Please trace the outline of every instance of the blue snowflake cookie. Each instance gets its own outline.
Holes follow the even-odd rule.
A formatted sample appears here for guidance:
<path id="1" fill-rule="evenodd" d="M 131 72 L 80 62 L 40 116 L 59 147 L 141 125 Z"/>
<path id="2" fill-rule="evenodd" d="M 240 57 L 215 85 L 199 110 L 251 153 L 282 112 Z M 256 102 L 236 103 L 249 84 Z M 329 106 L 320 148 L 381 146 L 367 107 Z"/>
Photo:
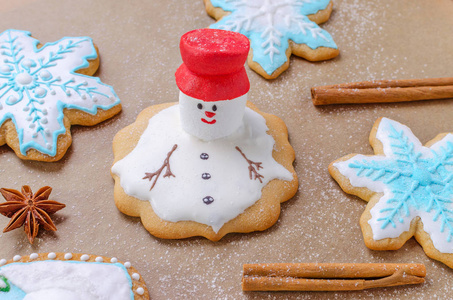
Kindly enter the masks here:
<path id="1" fill-rule="evenodd" d="M 99 65 L 98 53 L 90 37 L 65 37 L 58 41 L 41 45 L 38 40 L 32 37 L 30 32 L 10 29 L 0 33 L 0 145 L 8 144 L 20 158 L 25 159 L 44 161 L 56 161 L 62 158 L 71 143 L 70 124 L 89 125 L 94 125 L 118 113 L 121 109 L 120 101 L 112 87 L 101 82 L 99 78 L 90 76 L 95 73 Z"/>
<path id="2" fill-rule="evenodd" d="M 329 19 L 333 6 L 331 0 L 204 0 L 207 13 L 218 21 L 209 28 L 221 29 L 238 32 L 248 37 L 251 43 L 251 48 L 248 60 L 249 67 L 267 79 L 274 79 L 289 67 L 289 60 L 291 53 L 311 61 L 317 61 L 330 59 L 335 57 L 340 53 L 337 46 L 328 32 L 320 28 L 317 24 L 323 23 Z"/>
<path id="3" fill-rule="evenodd" d="M 421 245 L 428 256 L 440 261 L 453 268 L 453 134 L 449 133 L 440 134 L 424 146 L 421 143 L 409 128 L 395 121 L 386 118 L 382 118 L 377 120 L 370 135 L 370 142 L 376 155 L 367 156 L 358 154 L 352 154 L 339 159 L 330 164 L 329 172 L 345 192 L 356 195 L 369 202 L 361 218 L 360 222 L 366 245 L 370 248 L 376 250 L 397 250 L 409 239 L 414 236 Z"/>

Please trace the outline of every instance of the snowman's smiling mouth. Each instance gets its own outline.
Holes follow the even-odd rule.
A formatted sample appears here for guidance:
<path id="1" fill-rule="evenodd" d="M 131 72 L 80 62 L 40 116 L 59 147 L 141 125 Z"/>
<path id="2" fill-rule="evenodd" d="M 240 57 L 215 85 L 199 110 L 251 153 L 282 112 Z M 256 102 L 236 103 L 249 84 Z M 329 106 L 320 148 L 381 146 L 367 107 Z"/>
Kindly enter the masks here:
<path id="1" fill-rule="evenodd" d="M 201 121 L 208 124 L 212 124 L 216 123 L 216 120 L 214 119 L 211 121 L 207 121 L 206 119 L 202 118 Z"/>
<path id="2" fill-rule="evenodd" d="M 215 124 L 216 122 L 216 120 L 214 119 L 210 121 L 207 120 L 203 118 L 201 118 L 201 121 L 207 124 Z M 212 118 L 217 114 L 212 112 L 206 111 L 205 112 L 206 117 L 211 118 Z"/>

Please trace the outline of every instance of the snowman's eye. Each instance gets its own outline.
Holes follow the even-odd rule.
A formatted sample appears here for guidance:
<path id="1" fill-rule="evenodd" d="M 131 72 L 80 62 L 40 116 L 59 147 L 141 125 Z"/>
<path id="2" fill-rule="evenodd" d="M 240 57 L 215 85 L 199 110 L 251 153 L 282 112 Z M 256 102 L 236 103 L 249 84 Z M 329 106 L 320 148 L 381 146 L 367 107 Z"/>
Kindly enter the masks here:
<path id="1" fill-rule="evenodd" d="M 213 111 L 216 111 L 217 110 L 217 106 L 215 105 L 213 105 L 212 108 Z"/>
<path id="2" fill-rule="evenodd" d="M 197 106 L 197 108 L 201 110 L 203 107 L 204 106 L 200 103 L 198 103 Z"/>

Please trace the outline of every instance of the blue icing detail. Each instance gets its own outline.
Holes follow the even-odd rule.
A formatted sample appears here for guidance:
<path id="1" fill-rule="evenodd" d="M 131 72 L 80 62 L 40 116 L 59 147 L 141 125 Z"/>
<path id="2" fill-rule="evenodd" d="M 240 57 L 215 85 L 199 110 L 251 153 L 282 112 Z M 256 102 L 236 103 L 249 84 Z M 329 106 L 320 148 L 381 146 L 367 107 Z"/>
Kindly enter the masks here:
<path id="1" fill-rule="evenodd" d="M 27 294 L 12 283 L 8 281 L 10 288 L 9 292 L 0 292 L 0 300 L 22 300 Z M 125 266 L 119 263 L 109 263 L 109 265 L 113 265 L 121 269 L 124 273 L 124 274 L 128 281 L 130 290 L 130 299 L 132 300 L 135 298 L 132 289 L 133 285 L 132 280 Z M 92 262 L 70 261 L 65 261 L 63 263 L 80 264 L 106 264 L 99 262 Z M 0 273 L 2 268 L 7 268 L 14 265 L 18 264 L 22 265 L 26 265 L 35 263 L 40 261 L 34 261 L 36 262 L 20 263 L 11 263 L 0 267 Z M 58 260 L 56 261 L 46 261 L 51 263 L 58 262 L 63 262 Z M 0 274 L 0 281 L 2 276 Z"/>
<path id="2" fill-rule="evenodd" d="M 74 73 L 89 66 L 88 60 L 97 58 L 97 52 L 90 37 L 65 37 L 58 41 L 46 44 L 38 49 L 39 41 L 31 37 L 30 32 L 17 30 L 5 30 L 0 36 L 0 126 L 8 119 L 12 120 L 17 130 L 21 153 L 26 156 L 26 151 L 32 148 L 54 157 L 57 151 L 56 146 L 58 136 L 66 131 L 63 122 L 63 109 L 68 108 L 96 114 L 98 108 L 108 110 L 121 102 L 112 87 L 101 82 L 99 78 Z M 55 72 L 60 65 L 64 67 Z"/>
<path id="3" fill-rule="evenodd" d="M 287 61 L 286 52 L 289 46 L 289 39 L 298 44 L 305 44 L 312 49 L 316 49 L 320 47 L 325 47 L 338 49 L 330 34 L 308 19 L 306 15 L 313 14 L 327 7 L 329 0 L 315 0 L 311 1 L 295 0 L 288 2 L 279 2 L 265 1 L 261 4 L 257 4 L 255 1 L 239 0 L 211 0 L 212 5 L 231 12 L 216 23 L 211 25 L 210 28 L 221 29 L 239 32 L 245 35 L 250 39 L 253 52 L 253 60 L 259 64 L 270 75 Z M 277 14 L 280 8 L 285 9 L 291 9 L 291 13 L 285 13 L 281 16 Z M 268 11 L 262 7 L 269 4 Z M 253 14 L 251 17 L 246 16 L 246 12 Z M 263 27 L 263 22 L 266 23 Z"/>
<path id="4" fill-rule="evenodd" d="M 439 142 L 441 146 L 437 150 L 431 149 L 431 156 L 415 150 L 415 146 L 405 134 L 400 123 L 383 119 L 380 125 L 389 139 L 392 156 L 381 160 L 368 159 L 356 160 L 348 164 L 349 168 L 356 169 L 357 177 L 366 177 L 372 180 L 383 182 L 393 195 L 386 203 L 386 207 L 380 210 L 381 217 L 377 219 L 383 229 L 389 226 L 396 227 L 396 222 L 404 222 L 402 217 L 408 217 L 410 208 L 421 211 L 434 212 L 433 221 L 438 222 L 440 233 L 448 229 L 447 242 L 451 242 L 453 234 L 453 143 L 445 140 Z"/>

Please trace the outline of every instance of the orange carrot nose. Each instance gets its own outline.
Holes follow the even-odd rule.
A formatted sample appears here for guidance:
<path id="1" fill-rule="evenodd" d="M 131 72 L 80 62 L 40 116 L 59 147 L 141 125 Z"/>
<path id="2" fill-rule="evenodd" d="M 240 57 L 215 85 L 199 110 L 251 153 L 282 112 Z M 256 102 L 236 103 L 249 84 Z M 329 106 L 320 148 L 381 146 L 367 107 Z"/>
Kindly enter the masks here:
<path id="1" fill-rule="evenodd" d="M 217 114 L 212 112 L 206 111 L 205 110 L 205 115 L 209 118 L 211 118 L 215 116 Z"/>

